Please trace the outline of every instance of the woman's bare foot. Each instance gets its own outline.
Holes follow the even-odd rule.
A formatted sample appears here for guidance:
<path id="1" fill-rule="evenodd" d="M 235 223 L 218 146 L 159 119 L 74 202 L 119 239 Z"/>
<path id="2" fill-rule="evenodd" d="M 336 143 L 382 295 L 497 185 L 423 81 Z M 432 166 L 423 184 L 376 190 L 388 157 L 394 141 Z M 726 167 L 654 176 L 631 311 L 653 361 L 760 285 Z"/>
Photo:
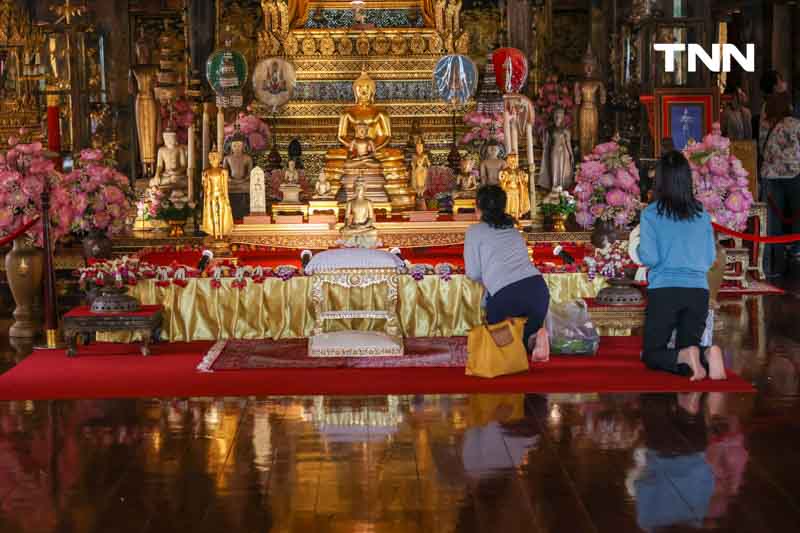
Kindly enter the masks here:
<path id="1" fill-rule="evenodd" d="M 727 378 L 725 368 L 722 350 L 718 346 L 714 345 L 706 350 L 706 357 L 709 368 L 709 375 L 712 380 L 724 380 Z"/>
<path id="2" fill-rule="evenodd" d="M 547 331 L 545 328 L 541 328 L 535 335 L 535 345 L 531 357 L 534 362 L 548 362 L 550 357 L 550 353 L 549 336 Z"/>
<path id="3" fill-rule="evenodd" d="M 699 381 L 705 379 L 707 375 L 706 371 L 700 361 L 700 350 L 696 347 L 689 347 L 680 351 L 678 357 L 678 362 L 688 365 L 692 371 L 692 375 L 689 381 Z"/>

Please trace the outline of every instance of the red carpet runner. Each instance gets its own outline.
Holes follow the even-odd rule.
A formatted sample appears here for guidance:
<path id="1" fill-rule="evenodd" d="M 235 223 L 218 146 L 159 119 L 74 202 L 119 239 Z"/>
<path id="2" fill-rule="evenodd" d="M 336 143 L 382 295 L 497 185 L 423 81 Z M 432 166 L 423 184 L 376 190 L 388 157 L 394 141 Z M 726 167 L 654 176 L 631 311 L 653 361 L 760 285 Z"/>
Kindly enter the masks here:
<path id="1" fill-rule="evenodd" d="M 615 337 L 602 339 L 600 353 L 594 358 L 561 357 L 533 367 L 530 373 L 489 380 L 465 376 L 462 368 L 316 369 L 273 369 L 230 371 L 207 373 L 196 372 L 195 368 L 212 344 L 207 342 L 164 344 L 154 346 L 152 357 L 141 357 L 134 345 L 94 345 L 80 350 L 78 358 L 68 359 L 62 351 L 35 352 L 18 365 L 0 377 L 0 400 L 39 399 L 278 395 L 376 395 L 422 393 L 577 392 L 672 392 L 695 391 L 752 392 L 752 385 L 732 374 L 727 381 L 715 382 L 708 380 L 693 384 L 685 378 L 647 370 L 640 362 L 638 354 L 640 338 Z"/>

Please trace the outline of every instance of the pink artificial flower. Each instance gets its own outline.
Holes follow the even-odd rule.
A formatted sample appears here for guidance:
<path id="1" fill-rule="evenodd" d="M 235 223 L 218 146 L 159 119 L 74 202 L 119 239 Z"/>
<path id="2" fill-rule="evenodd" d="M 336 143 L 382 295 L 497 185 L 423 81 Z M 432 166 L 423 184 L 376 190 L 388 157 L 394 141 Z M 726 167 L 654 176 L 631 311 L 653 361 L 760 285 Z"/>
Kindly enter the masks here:
<path id="1" fill-rule="evenodd" d="M 111 221 L 111 216 L 105 211 L 95 211 L 93 219 L 94 225 L 99 229 L 104 229 L 108 226 Z"/>
<path id="2" fill-rule="evenodd" d="M 0 209 L 0 232 L 9 233 L 7 232 L 13 231 L 12 225 L 15 217 L 11 209 Z"/>
<path id="3" fill-rule="evenodd" d="M 725 207 L 735 213 L 745 212 L 749 210 L 750 204 L 752 203 L 752 199 L 748 199 L 741 191 L 735 191 L 729 194 L 725 202 Z"/>
<path id="4" fill-rule="evenodd" d="M 727 176 L 730 170 L 730 166 L 726 158 L 719 156 L 713 156 L 708 162 L 708 169 L 711 174 L 718 176 Z"/>
<path id="5" fill-rule="evenodd" d="M 105 200 L 108 204 L 115 204 L 123 202 L 125 198 L 124 195 L 120 189 L 112 185 L 108 185 L 103 189 L 103 193 Z"/>
<path id="6" fill-rule="evenodd" d="M 623 226 L 627 225 L 630 220 L 629 214 L 625 211 L 621 211 L 614 216 L 614 223 L 618 226 Z"/>
<path id="7" fill-rule="evenodd" d="M 79 157 L 81 161 L 99 161 L 103 160 L 104 156 L 102 150 L 96 149 L 85 149 L 80 152 Z"/>
<path id="8" fill-rule="evenodd" d="M 585 211 L 580 211 L 576 213 L 576 221 L 582 228 L 587 228 L 593 225 L 595 221 L 595 217 L 590 214 L 589 212 Z"/>
<path id="9" fill-rule="evenodd" d="M 41 194 L 44 188 L 42 180 L 35 177 L 26 177 L 22 182 L 21 186 L 23 191 L 26 195 L 30 197 L 34 197 L 38 198 Z"/>
<path id="10" fill-rule="evenodd" d="M 594 148 L 593 152 L 598 155 L 602 155 L 615 152 L 619 150 L 619 146 L 614 142 L 610 142 L 606 143 L 600 144 Z"/>
<path id="11" fill-rule="evenodd" d="M 593 205 L 590 209 L 590 213 L 595 217 L 599 217 L 603 214 L 607 207 L 607 205 L 602 203 L 600 203 Z"/>
<path id="12" fill-rule="evenodd" d="M 262 134 L 258 132 L 254 132 L 249 134 L 248 138 L 251 149 L 255 151 L 261 151 L 265 149 L 267 144 L 266 140 Z"/>
<path id="13" fill-rule="evenodd" d="M 609 188 L 615 186 L 615 179 L 613 174 L 609 173 L 605 173 L 600 177 L 599 182 L 603 187 Z"/>
<path id="14" fill-rule="evenodd" d="M 19 138 L 15 136 L 10 136 L 8 139 L 8 145 L 12 147 L 16 146 L 19 142 Z"/>
<path id="15" fill-rule="evenodd" d="M 621 207 L 625 205 L 626 199 L 626 194 L 622 190 L 614 188 L 608 191 L 605 197 L 606 201 L 609 206 L 616 207 Z"/>
<path id="16" fill-rule="evenodd" d="M 589 160 L 582 163 L 580 169 L 580 174 L 587 178 L 597 178 L 605 172 L 606 168 L 604 164 L 598 161 L 593 161 Z"/>
<path id="17" fill-rule="evenodd" d="M 53 161 L 43 158 L 39 158 L 32 162 L 29 168 L 30 173 L 40 175 L 53 173 L 55 169 L 55 165 Z"/>

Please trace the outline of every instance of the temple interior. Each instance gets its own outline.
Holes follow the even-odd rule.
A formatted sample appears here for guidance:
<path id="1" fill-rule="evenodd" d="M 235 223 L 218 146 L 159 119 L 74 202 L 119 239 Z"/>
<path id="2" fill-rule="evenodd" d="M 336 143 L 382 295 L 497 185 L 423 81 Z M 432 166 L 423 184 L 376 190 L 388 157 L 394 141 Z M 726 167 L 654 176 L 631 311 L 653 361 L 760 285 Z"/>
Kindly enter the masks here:
<path id="1" fill-rule="evenodd" d="M 800 189 L 800 3 L 790 0 L 0 0 L 0 458 L 0 533 L 319 532 L 565 532 L 800 531 L 800 488 L 794 476 L 800 431 Z"/>

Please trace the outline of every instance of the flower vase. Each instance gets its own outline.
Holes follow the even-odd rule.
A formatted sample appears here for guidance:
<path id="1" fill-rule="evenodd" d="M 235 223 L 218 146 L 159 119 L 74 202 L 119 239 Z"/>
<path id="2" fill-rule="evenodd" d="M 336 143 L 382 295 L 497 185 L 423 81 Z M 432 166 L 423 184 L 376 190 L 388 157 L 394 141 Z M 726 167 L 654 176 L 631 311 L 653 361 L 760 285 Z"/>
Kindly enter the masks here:
<path id="1" fill-rule="evenodd" d="M 554 232 L 562 233 L 567 231 L 566 224 L 567 219 L 567 215 L 560 213 L 554 213 L 551 218 L 552 218 L 552 226 Z"/>
<path id="2" fill-rule="evenodd" d="M 168 220 L 167 222 L 170 228 L 168 237 L 173 238 L 181 238 L 185 236 L 184 227 L 186 223 L 186 220 Z"/>
<path id="3" fill-rule="evenodd" d="M 18 338 L 32 338 L 36 336 L 40 329 L 42 313 L 41 302 L 43 276 L 44 254 L 42 249 L 34 247 L 28 239 L 21 237 L 14 240 L 12 250 L 7 253 L 5 259 L 5 265 L 9 286 L 16 305 L 13 315 L 15 321 L 9 330 L 9 337 Z"/>
<path id="4" fill-rule="evenodd" d="M 105 233 L 99 232 L 92 232 L 82 240 L 84 258 L 89 259 L 109 259 L 112 257 L 113 245 L 111 239 L 109 239 Z"/>

